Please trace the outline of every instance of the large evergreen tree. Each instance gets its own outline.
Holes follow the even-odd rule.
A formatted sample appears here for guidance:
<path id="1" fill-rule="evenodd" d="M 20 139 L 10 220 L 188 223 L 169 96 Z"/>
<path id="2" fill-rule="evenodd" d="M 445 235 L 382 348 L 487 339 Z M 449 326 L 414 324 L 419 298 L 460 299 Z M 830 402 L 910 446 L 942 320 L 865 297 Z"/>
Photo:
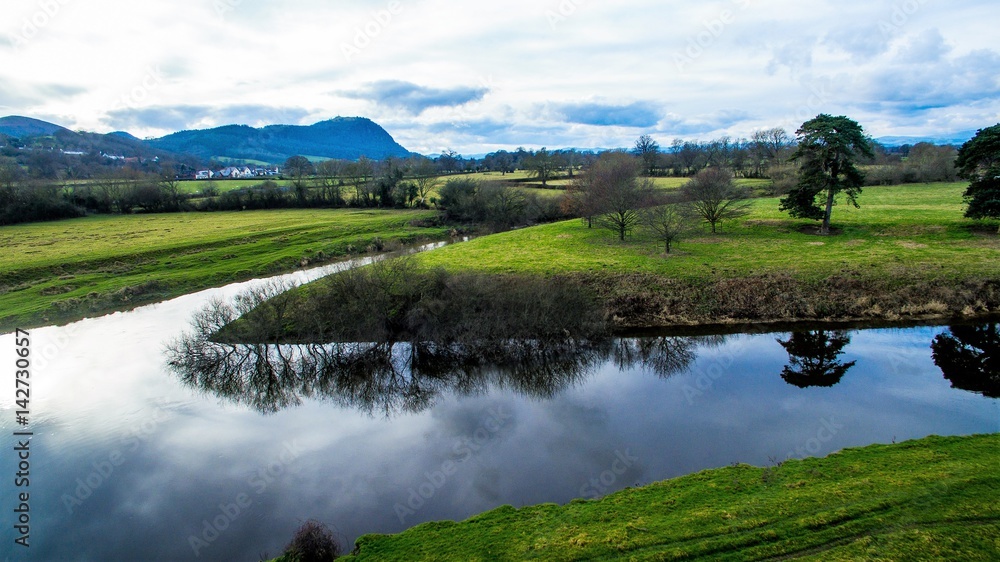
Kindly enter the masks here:
<path id="1" fill-rule="evenodd" d="M 960 177 L 969 180 L 970 184 L 964 195 L 968 207 L 964 216 L 975 219 L 992 218 L 1000 218 L 1000 123 L 991 127 L 978 131 L 974 138 L 964 144 L 959 151 L 956 164 Z"/>
<path id="2" fill-rule="evenodd" d="M 797 132 L 798 145 L 791 159 L 801 161 L 798 183 L 781 202 L 780 209 L 789 212 L 793 217 L 822 220 L 820 234 L 829 234 L 831 213 L 836 197 L 840 192 L 844 192 L 850 203 L 857 207 L 857 197 L 861 192 L 864 176 L 854 163 L 860 157 L 874 157 L 871 142 L 858 123 L 845 116 L 820 115 L 804 123 Z"/>

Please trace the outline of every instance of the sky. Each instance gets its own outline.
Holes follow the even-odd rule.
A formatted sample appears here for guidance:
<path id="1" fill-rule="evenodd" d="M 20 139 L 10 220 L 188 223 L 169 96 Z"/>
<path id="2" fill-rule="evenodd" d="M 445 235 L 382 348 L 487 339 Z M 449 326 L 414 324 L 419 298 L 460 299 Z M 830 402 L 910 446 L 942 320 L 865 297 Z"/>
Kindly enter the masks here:
<path id="1" fill-rule="evenodd" d="M 75 129 L 106 133 L 122 129 L 142 138 L 229 124 L 309 124 L 339 116 L 365 116 L 380 124 L 407 149 L 429 155 L 450 149 L 466 155 L 515 148 L 603 148 L 631 146 L 639 135 L 648 134 L 665 147 L 677 138 L 688 140 L 749 136 L 755 131 L 780 126 L 792 133 L 804 121 L 821 113 L 850 116 L 874 136 L 947 137 L 1000 123 L 1000 3 L 995 0 L 727 0 L 711 1 L 625 0 L 513 0 L 487 3 L 450 0 L 302 0 L 294 2 L 247 0 L 6 0 L 0 6 L 0 114 L 34 117 Z"/>

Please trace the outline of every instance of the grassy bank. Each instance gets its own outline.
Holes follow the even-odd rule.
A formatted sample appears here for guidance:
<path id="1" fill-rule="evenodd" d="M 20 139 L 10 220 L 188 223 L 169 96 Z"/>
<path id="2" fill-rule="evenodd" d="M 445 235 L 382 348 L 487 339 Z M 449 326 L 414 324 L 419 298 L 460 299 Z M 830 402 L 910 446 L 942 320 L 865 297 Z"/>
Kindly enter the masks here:
<path id="1" fill-rule="evenodd" d="M 1000 277 L 1000 244 L 995 225 L 978 224 L 963 218 L 962 183 L 865 187 L 859 210 L 842 204 L 834 210 L 835 236 L 821 237 L 812 233 L 815 221 L 795 220 L 778 211 L 778 198 L 755 199 L 750 216 L 726 225 L 714 236 L 705 227 L 694 230 L 669 254 L 651 237 L 639 231 L 622 244 L 609 231 L 588 227 L 577 219 L 486 237 L 418 257 L 423 266 L 460 270 L 579 278 L 601 295 L 619 327 L 747 321 L 777 321 L 803 319 L 905 319 L 993 312 L 1000 304 L 997 282 Z"/>
<path id="2" fill-rule="evenodd" d="M 741 465 L 715 469 L 615 493 L 596 501 L 576 500 L 564 506 L 546 504 L 516 509 L 507 505 L 461 522 L 436 522 L 423 524 L 396 535 L 366 535 L 357 540 L 355 553 L 343 560 L 643 560 L 995 560 L 1000 554 L 1000 473 L 996 468 L 1000 434 L 959 437 L 931 437 L 899 444 L 847 449 L 824 458 L 794 460 L 764 468 Z"/>
<path id="3" fill-rule="evenodd" d="M 437 215 L 431 211 L 320 210 L 275 210 L 227 213 L 102 216 L 47 223 L 0 227 L 0 245 L 5 249 L 0 256 L 0 331 L 70 320 L 101 312 L 125 309 L 206 288 L 326 262 L 361 253 L 377 251 L 394 243 L 446 238 L 447 228 L 422 226 Z"/>

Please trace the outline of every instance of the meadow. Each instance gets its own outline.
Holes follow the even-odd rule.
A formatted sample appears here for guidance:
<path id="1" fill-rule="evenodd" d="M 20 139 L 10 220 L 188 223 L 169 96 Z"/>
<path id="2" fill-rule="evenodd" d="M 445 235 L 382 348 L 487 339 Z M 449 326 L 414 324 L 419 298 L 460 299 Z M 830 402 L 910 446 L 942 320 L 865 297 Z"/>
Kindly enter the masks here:
<path id="1" fill-rule="evenodd" d="M 257 186 L 267 181 L 271 181 L 281 186 L 285 186 L 290 185 L 290 181 L 275 177 L 273 178 L 233 179 L 221 180 L 187 180 L 178 183 L 182 192 L 186 194 L 203 194 L 206 188 L 212 187 L 220 194 L 239 189 Z"/>
<path id="2" fill-rule="evenodd" d="M 575 219 L 494 235 L 418 257 L 423 267 L 497 274 L 572 277 L 591 287 L 619 329 L 751 322 L 940 320 L 958 316 L 979 316 L 1000 311 L 1000 241 L 995 223 L 980 223 L 963 218 L 962 183 L 938 183 L 864 188 L 859 210 L 843 203 L 834 209 L 832 236 L 817 236 L 815 221 L 793 219 L 778 210 L 778 197 L 754 199 L 748 216 L 724 224 L 714 236 L 705 225 L 697 225 L 665 254 L 663 244 L 639 228 L 623 243 L 609 231 Z"/>
<path id="3" fill-rule="evenodd" d="M 358 538 L 356 551 L 342 560 L 627 560 L 981 560 L 994 559 L 1000 550 L 1000 476 L 994 468 L 1000 434 L 959 437 L 933 437 L 892 445 L 878 445 L 844 450 L 824 458 L 807 458 L 764 467 L 737 465 L 705 471 L 614 493 L 598 500 L 575 500 L 566 505 L 545 504 L 517 509 L 507 505 L 458 523 L 447 521 L 422 524 L 396 535 L 369 535 Z"/>
<path id="4" fill-rule="evenodd" d="M 360 253 L 378 251 L 393 244 L 447 238 L 448 228 L 427 225 L 437 216 L 433 211 L 338 210 L 287 210 L 111 216 L 95 216 L 64 221 L 7 226 L 0 229 L 0 243 L 5 249 L 0 258 L 0 330 L 29 327 L 149 303 L 224 284 L 292 270 L 307 264 L 318 264 Z"/>
<path id="5" fill-rule="evenodd" d="M 680 279 L 724 278 L 769 273 L 785 273 L 804 279 L 818 279 L 849 268 L 875 275 L 891 275 L 899 269 L 917 270 L 947 278 L 1000 274 L 1000 263 L 996 259 L 1000 244 L 995 225 L 978 224 L 963 217 L 962 193 L 965 183 L 865 187 L 858 210 L 844 203 L 834 208 L 833 225 L 840 232 L 825 238 L 814 234 L 815 221 L 793 219 L 778 210 L 778 198 L 754 199 L 749 216 L 723 224 L 715 236 L 703 225 L 696 226 L 666 255 L 661 243 L 639 228 L 623 244 L 611 232 L 597 227 L 590 228 L 581 220 L 569 220 L 495 235 L 418 257 L 425 266 L 504 273 L 551 275 L 572 273 L 629 272 L 650 273 Z"/>

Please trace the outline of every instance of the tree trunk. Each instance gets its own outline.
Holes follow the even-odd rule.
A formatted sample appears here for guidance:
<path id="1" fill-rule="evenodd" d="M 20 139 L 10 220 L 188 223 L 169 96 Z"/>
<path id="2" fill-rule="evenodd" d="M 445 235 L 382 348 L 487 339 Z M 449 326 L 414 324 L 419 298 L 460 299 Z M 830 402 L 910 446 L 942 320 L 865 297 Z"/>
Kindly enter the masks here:
<path id="1" fill-rule="evenodd" d="M 823 220 L 820 231 L 820 235 L 830 235 L 830 222 L 834 200 L 834 192 L 832 188 L 828 189 L 826 206 Z"/>

